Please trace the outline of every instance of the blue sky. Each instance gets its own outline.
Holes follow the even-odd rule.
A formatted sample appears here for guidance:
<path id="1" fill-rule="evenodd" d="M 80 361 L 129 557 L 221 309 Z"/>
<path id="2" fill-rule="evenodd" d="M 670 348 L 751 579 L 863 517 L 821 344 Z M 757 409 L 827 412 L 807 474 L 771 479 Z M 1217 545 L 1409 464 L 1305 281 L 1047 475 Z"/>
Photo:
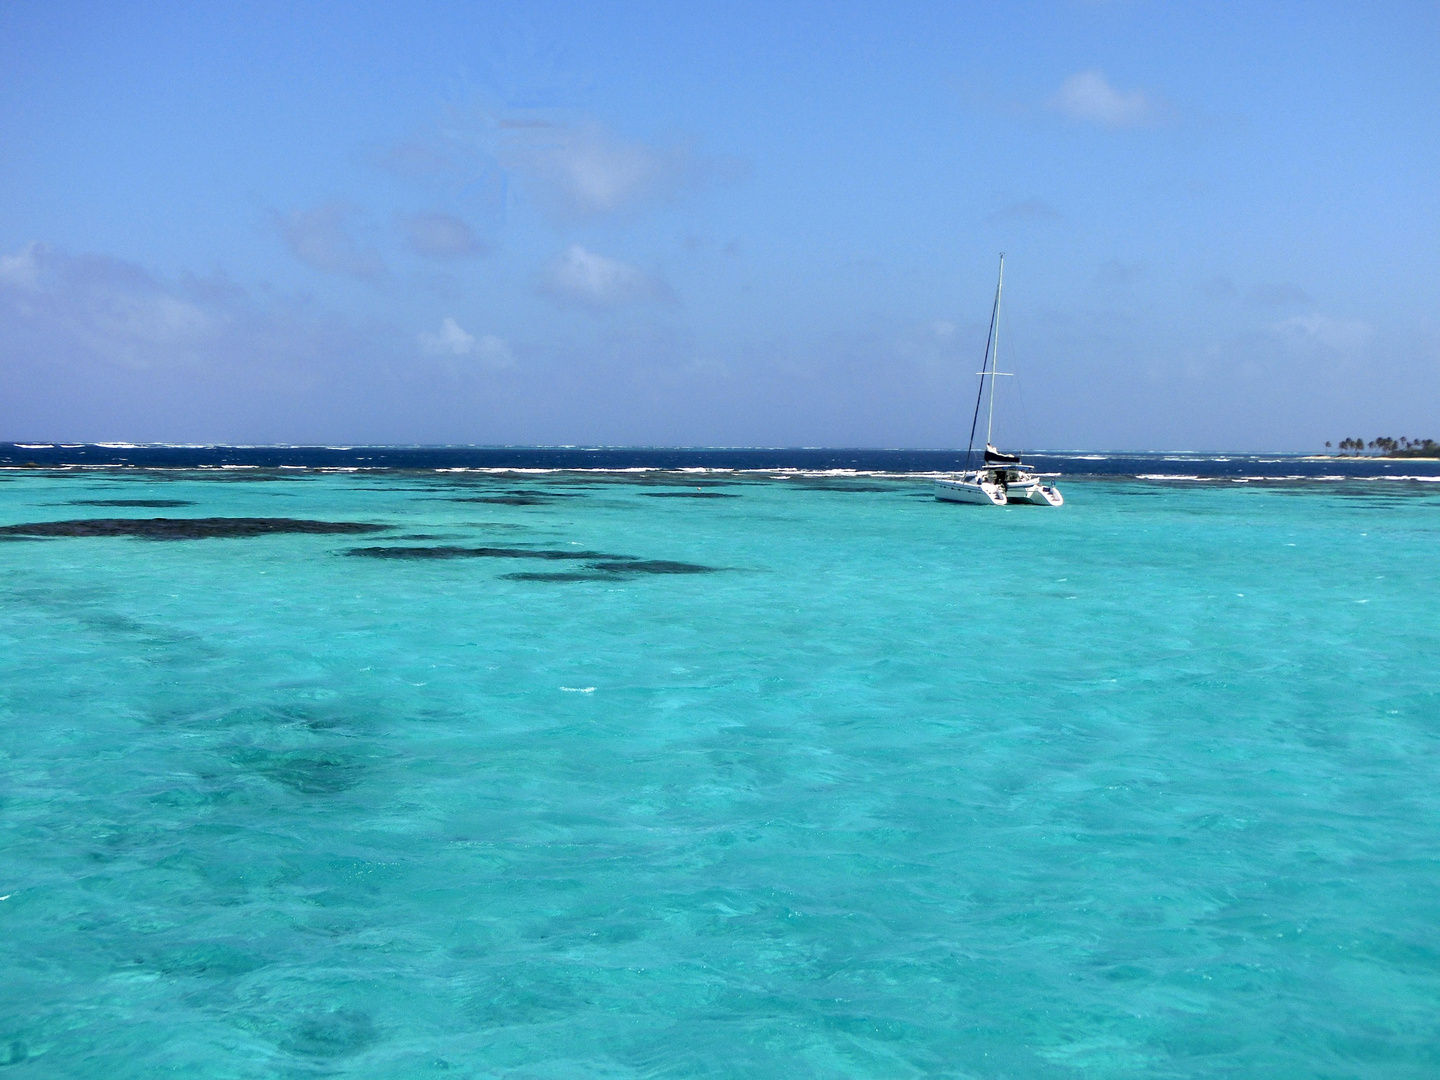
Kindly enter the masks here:
<path id="1" fill-rule="evenodd" d="M 1022 4 L 5 4 L 0 17 L 0 438 L 252 442 L 396 442 L 963 446 L 999 252 L 1007 252 L 1006 383 L 999 411 L 1001 442 L 1030 448 L 1308 450 L 1348 435 L 1440 436 L 1440 63 L 1440 5 L 1228 4 L 1076 1 Z"/>

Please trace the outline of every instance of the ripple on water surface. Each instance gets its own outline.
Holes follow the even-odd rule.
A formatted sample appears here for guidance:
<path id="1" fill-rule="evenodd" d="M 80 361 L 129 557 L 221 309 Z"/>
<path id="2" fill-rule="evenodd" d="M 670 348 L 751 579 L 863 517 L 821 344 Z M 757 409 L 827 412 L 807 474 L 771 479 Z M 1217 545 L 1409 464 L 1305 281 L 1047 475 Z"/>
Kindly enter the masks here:
<path id="1" fill-rule="evenodd" d="M 0 746 L 7 781 L 0 807 L 0 1062 L 19 1076 L 878 1076 L 1064 1077 L 1435 1076 L 1440 976 L 1440 764 L 1432 658 L 1439 653 L 1440 498 L 1432 485 L 1065 481 L 1065 508 L 996 510 L 935 503 L 925 481 L 749 477 L 721 504 L 680 475 L 487 479 L 255 472 L 238 484 L 177 472 L 112 480 L 58 473 L 12 474 L 0 493 L 0 536 L 41 542 L 0 545 Z M 163 505 L 195 515 L 30 522 L 38 505 Z"/>

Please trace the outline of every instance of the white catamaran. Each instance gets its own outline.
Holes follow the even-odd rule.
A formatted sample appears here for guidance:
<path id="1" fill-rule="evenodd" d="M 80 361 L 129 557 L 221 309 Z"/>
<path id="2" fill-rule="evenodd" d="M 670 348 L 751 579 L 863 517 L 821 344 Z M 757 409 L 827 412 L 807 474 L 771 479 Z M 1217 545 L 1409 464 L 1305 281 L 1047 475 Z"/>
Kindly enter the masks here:
<path id="1" fill-rule="evenodd" d="M 995 378 L 1011 374 L 997 371 L 1004 256 L 1002 252 L 990 327 L 972 424 L 964 472 L 934 481 L 934 492 L 937 499 L 954 502 L 1002 506 L 1012 503 L 1025 503 L 1044 506 L 1061 506 L 1064 500 L 1057 487 L 1042 481 L 1057 474 L 1038 474 L 1030 466 L 1023 464 L 1019 455 L 1002 453 L 992 443 Z M 989 382 L 989 399 L 985 447 L 980 468 L 972 469 L 971 464 L 980 407 L 985 395 L 987 378 Z"/>

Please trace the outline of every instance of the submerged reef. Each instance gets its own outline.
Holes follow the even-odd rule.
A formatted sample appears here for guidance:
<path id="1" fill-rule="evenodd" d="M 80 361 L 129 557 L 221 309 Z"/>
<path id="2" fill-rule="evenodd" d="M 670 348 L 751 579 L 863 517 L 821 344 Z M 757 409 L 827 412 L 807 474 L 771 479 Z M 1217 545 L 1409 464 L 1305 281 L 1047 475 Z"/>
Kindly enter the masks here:
<path id="1" fill-rule="evenodd" d="M 435 546 L 379 546 L 350 549 L 346 554 L 352 556 L 386 559 L 413 559 L 516 558 L 559 560 L 626 560 L 630 557 L 589 551 L 493 547 Z"/>
<path id="2" fill-rule="evenodd" d="M 582 570 L 551 572 L 518 572 L 501 575 L 504 580 L 552 582 L 608 581 L 643 575 L 703 574 L 719 572 L 721 568 L 666 560 L 647 560 L 631 559 L 622 561 L 591 562 Z"/>
<path id="3" fill-rule="evenodd" d="M 507 505 L 544 505 L 556 499 L 588 497 L 582 492 L 564 492 L 530 489 L 507 489 L 488 495 L 460 496 L 447 497 L 446 501 L 456 502 Z"/>
<path id="4" fill-rule="evenodd" d="M 583 562 L 585 568 L 554 572 L 520 572 L 500 575 L 507 580 L 566 582 L 613 580 L 629 576 L 717 573 L 721 568 L 670 560 L 648 560 L 637 557 L 581 550 L 490 547 L 435 546 L 381 546 L 354 548 L 344 554 L 351 556 L 395 560 L 445 560 L 479 558 L 529 559 Z"/>
<path id="5" fill-rule="evenodd" d="M 193 500 L 156 498 L 154 499 L 80 499 L 68 500 L 67 505 L 75 505 L 138 508 L 170 508 L 194 505 Z"/>
<path id="6" fill-rule="evenodd" d="M 361 522 L 339 522 L 284 518 L 97 518 L 20 524 L 0 527 L 0 536 L 29 537 L 131 537 L 155 540 L 183 540 L 229 538 L 246 538 L 285 533 L 322 534 L 353 534 L 383 531 L 391 526 Z"/>
<path id="7" fill-rule="evenodd" d="M 719 568 L 670 560 L 643 560 L 633 559 L 625 561 L 615 561 L 595 562 L 587 564 L 591 569 L 610 574 L 691 574 L 717 572 Z"/>
<path id="8" fill-rule="evenodd" d="M 518 506 L 543 505 L 549 500 L 532 496 L 518 495 L 498 495 L 485 497 L 460 497 L 448 499 L 447 501 L 469 503 L 475 503 Z"/>

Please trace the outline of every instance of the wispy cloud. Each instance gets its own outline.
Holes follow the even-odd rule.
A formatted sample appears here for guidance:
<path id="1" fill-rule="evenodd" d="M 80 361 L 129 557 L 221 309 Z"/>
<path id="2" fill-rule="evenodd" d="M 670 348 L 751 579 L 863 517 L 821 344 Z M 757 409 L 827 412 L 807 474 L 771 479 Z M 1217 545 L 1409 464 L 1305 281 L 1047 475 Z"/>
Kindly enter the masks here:
<path id="1" fill-rule="evenodd" d="M 1313 313 L 1308 315 L 1294 316 L 1272 324 L 1267 328 L 1293 346 L 1316 347 L 1336 353 L 1351 355 L 1359 352 L 1369 344 L 1374 334 L 1373 327 L 1366 321 L 1340 319 L 1321 313 Z"/>
<path id="2" fill-rule="evenodd" d="M 0 285 L 30 291 L 37 289 L 39 285 L 40 263 L 46 251 L 37 241 L 13 255 L 0 255 Z"/>
<path id="3" fill-rule="evenodd" d="M 440 180 L 448 176 L 473 188 L 477 184 L 497 194 L 507 189 L 557 221 L 568 222 L 643 211 L 714 183 L 736 178 L 744 171 L 737 161 L 701 153 L 684 142 L 658 144 L 621 136 L 594 119 L 553 110 L 492 111 L 484 109 L 455 110 L 433 134 L 405 141 L 377 156 L 377 163 L 390 171 L 416 180 Z"/>
<path id="4" fill-rule="evenodd" d="M 376 318 L 358 321 L 270 291 L 250 292 L 222 276 L 163 278 L 134 263 L 99 254 L 72 255 L 37 244 L 0 255 L 0 374 L 11 428 L 49 437 L 198 441 L 354 441 L 362 431 L 372 441 L 412 441 L 423 438 L 440 412 L 462 415 L 452 395 L 459 384 L 437 383 L 435 376 L 464 373 L 474 361 L 433 358 L 423 370 L 396 361 L 414 350 L 413 337 Z"/>
<path id="5" fill-rule="evenodd" d="M 422 332 L 417 336 L 422 351 L 430 355 L 454 357 L 468 357 L 487 367 L 496 368 L 514 367 L 515 363 L 514 355 L 508 344 L 501 337 L 491 334 L 476 336 L 462 329 L 453 317 L 446 317 L 437 333 Z"/>
<path id="6" fill-rule="evenodd" d="M 222 283 L 190 280 L 180 289 L 166 286 L 135 265 L 103 256 L 68 257 L 35 242 L 16 254 L 0 256 L 0 308 L 12 321 L 12 328 L 60 355 L 76 349 L 111 363 L 138 368 L 190 358 L 233 322 L 233 313 L 213 300 L 228 291 Z"/>
<path id="7" fill-rule="evenodd" d="M 1093 69 L 1075 73 L 1066 79 L 1049 101 L 1050 107 L 1076 120 L 1111 128 L 1144 126 L 1159 122 L 1167 111 L 1164 103 L 1139 90 L 1123 91 L 1116 89 L 1101 70 Z"/>
<path id="8" fill-rule="evenodd" d="M 608 309 L 643 301 L 664 301 L 674 299 L 664 282 L 627 263 L 591 252 L 575 243 L 549 263 L 542 274 L 541 287 L 543 292 L 558 300 L 597 309 Z"/>
<path id="9" fill-rule="evenodd" d="M 273 213 L 272 219 L 277 230 L 295 257 L 308 265 L 328 273 L 343 274 L 365 279 L 374 279 L 384 276 L 387 268 L 377 251 L 358 242 L 351 233 L 351 222 L 355 215 L 354 208 L 340 202 L 331 202 L 310 210 L 296 211 L 286 214 Z"/>
<path id="10" fill-rule="evenodd" d="M 487 248 L 466 222 L 455 216 L 440 212 L 423 212 L 404 217 L 401 222 L 405 233 L 407 246 L 415 253 L 434 258 L 452 260 L 484 254 Z"/>
<path id="11" fill-rule="evenodd" d="M 566 217 L 598 216 L 632 208 L 675 193 L 685 180 L 692 164 L 686 151 L 678 148 L 659 149 L 637 142 L 620 139 L 596 124 L 577 126 L 501 121 L 504 136 L 499 155 L 502 165 L 517 176 L 550 211 Z"/>

